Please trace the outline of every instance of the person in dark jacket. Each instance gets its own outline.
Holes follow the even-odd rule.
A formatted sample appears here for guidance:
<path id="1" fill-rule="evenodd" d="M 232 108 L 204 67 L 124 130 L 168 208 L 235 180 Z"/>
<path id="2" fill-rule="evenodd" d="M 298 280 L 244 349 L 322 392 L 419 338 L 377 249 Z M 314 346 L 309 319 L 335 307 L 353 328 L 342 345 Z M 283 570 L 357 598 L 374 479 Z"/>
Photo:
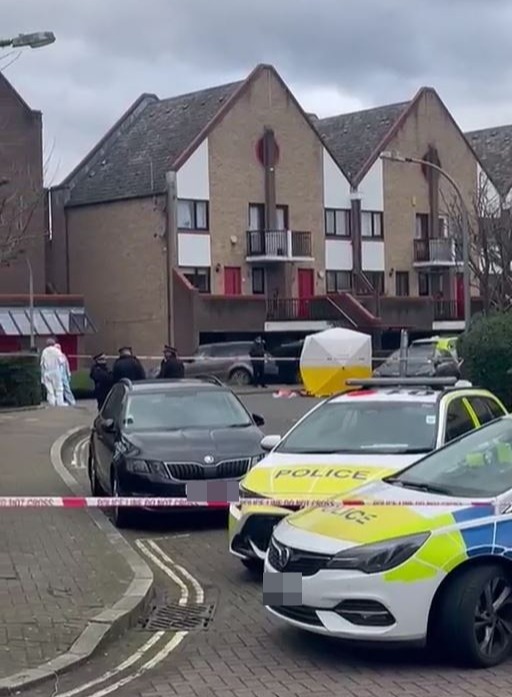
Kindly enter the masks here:
<path id="1" fill-rule="evenodd" d="M 144 369 L 138 358 L 134 355 L 131 347 L 123 347 L 119 349 L 119 357 L 115 362 L 113 368 L 113 379 L 114 385 L 124 378 L 133 381 L 140 381 L 145 379 L 146 377 Z"/>
<path id="2" fill-rule="evenodd" d="M 185 377 L 185 368 L 183 363 L 178 356 L 176 349 L 173 347 L 166 345 L 163 353 L 164 357 L 160 366 L 160 371 L 158 375 L 158 379 L 181 379 Z"/>
<path id="3" fill-rule="evenodd" d="M 94 395 L 97 402 L 98 411 L 100 411 L 104 403 L 113 384 L 113 379 L 112 374 L 108 366 L 106 355 L 103 353 L 99 353 L 92 358 L 94 362 L 90 371 L 90 378 L 94 384 Z"/>
<path id="4" fill-rule="evenodd" d="M 253 343 L 249 352 L 250 357 L 253 370 L 253 375 L 254 385 L 264 388 L 266 387 L 265 380 L 265 346 L 262 337 L 257 337 Z"/>

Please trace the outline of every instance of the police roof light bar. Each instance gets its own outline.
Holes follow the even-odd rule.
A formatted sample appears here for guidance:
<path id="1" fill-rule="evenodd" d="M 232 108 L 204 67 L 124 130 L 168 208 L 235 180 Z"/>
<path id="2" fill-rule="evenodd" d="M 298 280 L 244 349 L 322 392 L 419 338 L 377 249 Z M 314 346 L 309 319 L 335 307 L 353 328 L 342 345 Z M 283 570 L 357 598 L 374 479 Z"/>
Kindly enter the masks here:
<path id="1" fill-rule="evenodd" d="M 453 387 L 457 384 L 458 380 L 456 377 L 436 378 L 397 377 L 396 377 L 391 377 L 387 378 L 348 379 L 345 384 L 350 387 L 368 388 L 385 387 L 428 387 L 442 389 Z"/>

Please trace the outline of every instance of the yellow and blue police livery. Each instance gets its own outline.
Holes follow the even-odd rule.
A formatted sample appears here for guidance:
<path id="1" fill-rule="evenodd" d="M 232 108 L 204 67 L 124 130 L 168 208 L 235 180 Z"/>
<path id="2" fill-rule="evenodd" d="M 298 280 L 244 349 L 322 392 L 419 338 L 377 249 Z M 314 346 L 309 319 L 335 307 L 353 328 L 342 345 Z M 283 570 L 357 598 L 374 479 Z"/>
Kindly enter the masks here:
<path id="1" fill-rule="evenodd" d="M 488 667 L 500 663 L 512 652 L 512 417 L 506 415 L 454 441 L 380 482 L 372 482 L 351 495 L 363 501 L 365 505 L 349 507 L 342 505 L 307 509 L 289 516 L 274 529 L 264 568 L 270 573 L 300 573 L 302 577 L 302 605 L 267 607 L 270 612 L 291 624 L 313 632 L 349 639 L 382 642 L 429 642 L 466 664 L 476 667 Z"/>
<path id="2" fill-rule="evenodd" d="M 358 381 L 358 389 L 330 398 L 312 409 L 284 436 L 267 436 L 261 445 L 270 453 L 252 468 L 240 483 L 240 498 L 284 499 L 313 501 L 338 494 L 345 494 L 371 481 L 380 479 L 407 466 L 445 443 L 506 413 L 505 407 L 491 392 L 473 387 L 458 387 L 454 378 L 382 378 Z M 229 551 L 249 567 L 263 563 L 273 527 L 293 509 L 280 506 L 243 504 L 243 499 L 240 504 L 231 504 L 229 522 Z"/>

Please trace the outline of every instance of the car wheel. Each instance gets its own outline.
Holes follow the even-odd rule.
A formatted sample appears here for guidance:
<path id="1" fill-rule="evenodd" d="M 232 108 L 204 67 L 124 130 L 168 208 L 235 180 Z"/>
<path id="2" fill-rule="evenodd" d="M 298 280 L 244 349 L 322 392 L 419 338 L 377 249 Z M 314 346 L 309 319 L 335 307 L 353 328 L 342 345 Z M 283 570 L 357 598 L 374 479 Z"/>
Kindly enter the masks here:
<path id="1" fill-rule="evenodd" d="M 252 377 L 249 371 L 243 368 L 237 368 L 230 373 L 229 379 L 232 384 L 243 386 L 250 385 L 252 381 Z"/>
<path id="2" fill-rule="evenodd" d="M 449 652 L 454 659 L 468 666 L 478 668 L 487 668 L 502 663 L 512 652 L 512 580 L 500 565 L 487 565 L 470 568 L 455 577 L 443 592 L 437 614 L 438 636 L 443 646 L 436 647 Z"/>
<path id="3" fill-rule="evenodd" d="M 125 508 L 118 506 L 114 506 L 112 510 L 112 520 L 115 526 L 120 529 L 125 529 L 131 527 L 133 523 L 134 513 L 133 509 L 129 508 Z M 116 472 L 114 471 L 112 475 L 112 498 L 120 498 L 120 490 L 118 477 Z"/>
<path id="4" fill-rule="evenodd" d="M 102 497 L 105 493 L 99 483 L 97 476 L 97 472 L 95 459 L 93 451 L 92 443 L 89 443 L 88 468 L 88 472 L 92 496 L 97 497 Z"/>
<path id="5" fill-rule="evenodd" d="M 251 572 L 261 572 L 264 567 L 264 562 L 259 559 L 250 558 L 245 559 L 241 559 L 242 564 Z"/>

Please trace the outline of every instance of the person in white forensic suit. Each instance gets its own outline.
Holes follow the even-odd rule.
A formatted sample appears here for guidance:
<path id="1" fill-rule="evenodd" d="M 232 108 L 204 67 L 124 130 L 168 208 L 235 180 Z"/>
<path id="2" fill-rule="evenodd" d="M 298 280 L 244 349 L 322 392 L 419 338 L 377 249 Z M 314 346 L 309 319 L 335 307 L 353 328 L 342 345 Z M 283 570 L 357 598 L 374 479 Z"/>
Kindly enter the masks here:
<path id="1" fill-rule="evenodd" d="M 40 357 L 41 381 L 45 388 L 47 393 L 47 400 L 50 406 L 64 406 L 64 390 L 61 365 L 62 363 L 62 352 L 57 348 L 55 339 L 49 338 L 47 344 Z"/>
<path id="2" fill-rule="evenodd" d="M 60 344 L 55 345 L 61 354 L 61 362 L 60 366 L 63 389 L 63 398 L 64 406 L 76 406 L 76 401 L 72 391 L 70 383 L 71 379 L 71 372 L 68 358 L 64 353 Z"/>

